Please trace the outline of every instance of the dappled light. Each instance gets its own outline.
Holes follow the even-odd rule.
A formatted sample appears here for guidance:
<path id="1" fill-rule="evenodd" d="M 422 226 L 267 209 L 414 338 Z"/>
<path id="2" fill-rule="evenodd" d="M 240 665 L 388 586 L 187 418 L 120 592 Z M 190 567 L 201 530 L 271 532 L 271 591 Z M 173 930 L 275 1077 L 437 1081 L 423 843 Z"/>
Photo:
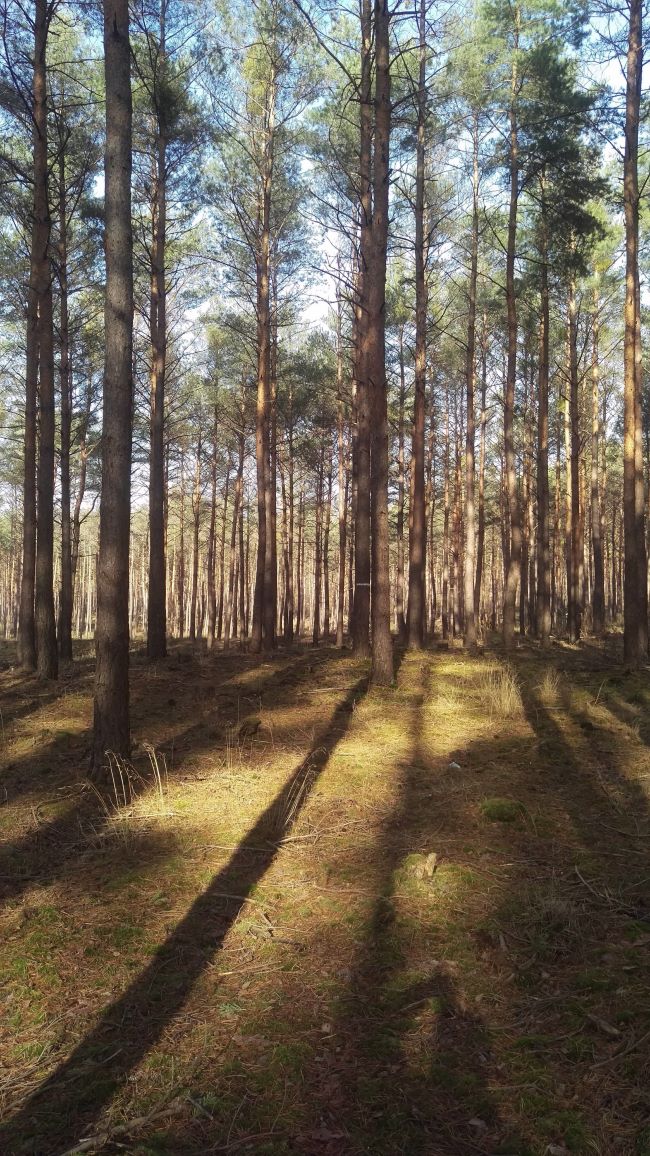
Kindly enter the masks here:
<path id="1" fill-rule="evenodd" d="M 358 0 L 0 0 L 0 1156 L 650 1156 L 650 379 L 648 375 L 650 93 L 644 79 L 650 0 Z"/>
<path id="2" fill-rule="evenodd" d="M 9 889 L 4 915 L 5 1008 L 2 1151 L 45 1154 L 127 1147 L 134 1152 L 204 1152 L 228 1143 L 250 1151 L 343 1154 L 542 1152 L 551 1144 L 569 1151 L 633 1151 L 645 1127 L 644 1093 L 650 1009 L 644 977 L 650 948 L 650 911 L 644 904 L 644 882 L 650 866 L 650 752 L 634 724 L 638 702 L 650 689 L 644 675 L 621 681 L 590 657 L 559 650 L 548 660 L 529 649 L 509 659 L 428 653 L 401 656 L 396 689 L 367 691 L 363 664 L 323 651 L 286 656 L 284 681 L 276 687 L 253 658 L 241 659 L 237 686 L 256 688 L 261 725 L 228 764 L 228 734 L 207 741 L 188 704 L 177 720 L 180 752 L 160 783 L 152 772 L 134 799 L 89 814 L 70 802 L 60 820 L 47 812 L 61 784 L 33 783 L 28 805 L 18 796 L 2 809 L 4 835 L 27 805 L 35 814 L 32 844 L 11 846 L 20 895 Z M 516 682 L 521 706 L 499 725 L 486 708 L 486 671 Z M 140 688 L 142 740 L 154 743 L 167 684 L 159 678 Z M 217 696 L 235 678 L 196 654 L 186 667 Z M 5 759 L 21 740 L 22 717 L 5 734 Z M 76 813 L 74 839 L 46 829 Z M 302 704 L 301 726 L 293 728 L 293 696 Z"/>

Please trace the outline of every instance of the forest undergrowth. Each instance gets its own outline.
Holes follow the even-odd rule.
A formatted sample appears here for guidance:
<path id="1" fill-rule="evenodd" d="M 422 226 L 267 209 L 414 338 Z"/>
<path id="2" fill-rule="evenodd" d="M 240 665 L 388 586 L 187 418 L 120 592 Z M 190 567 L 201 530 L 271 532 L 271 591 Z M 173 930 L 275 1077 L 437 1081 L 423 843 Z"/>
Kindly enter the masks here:
<path id="1" fill-rule="evenodd" d="M 132 655 L 133 767 L 114 760 L 111 793 L 100 797 L 87 783 L 93 666 L 89 643 L 56 686 L 14 672 L 8 647 L 0 680 L 1 979 L 0 1151 L 9 1154 L 117 1153 L 156 1154 L 243 1152 L 316 1156 L 463 1156 L 478 1153 L 538 1156 L 568 1152 L 650 1156 L 650 676 L 625 674 L 610 651 L 613 644 L 555 645 L 546 657 L 527 644 L 507 659 L 497 646 L 474 659 L 455 649 L 401 654 L 395 687 L 368 690 L 366 664 L 329 649 L 296 648 L 263 660 L 237 652 L 209 654 L 179 643 L 159 665 Z"/>

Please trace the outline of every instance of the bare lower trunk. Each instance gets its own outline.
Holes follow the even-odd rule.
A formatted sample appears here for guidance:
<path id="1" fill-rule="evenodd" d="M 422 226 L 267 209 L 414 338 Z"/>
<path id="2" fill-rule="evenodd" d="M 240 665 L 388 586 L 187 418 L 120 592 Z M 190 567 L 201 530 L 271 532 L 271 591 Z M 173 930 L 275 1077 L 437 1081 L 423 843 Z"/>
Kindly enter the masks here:
<path id="1" fill-rule="evenodd" d="M 570 476 L 570 540 L 568 582 L 568 627 L 569 639 L 575 642 L 579 640 L 581 633 L 582 605 L 581 576 L 580 507 L 579 473 L 580 467 L 579 390 L 577 339 L 577 308 L 575 284 L 573 278 L 570 283 L 568 308 L 569 316 L 568 342 L 569 348 L 569 398 L 570 458 L 567 463 Z"/>
<path id="2" fill-rule="evenodd" d="M 426 531 L 425 498 L 426 348 L 428 298 L 425 271 L 426 262 L 425 213 L 426 46 L 426 0 L 421 0 L 418 15 L 419 37 L 419 70 L 417 96 L 417 129 L 415 207 L 415 291 L 416 295 L 415 386 L 411 466 L 411 508 L 409 522 L 409 587 L 407 617 L 408 646 L 412 649 L 420 649 L 424 643 L 425 619 Z"/>
<path id="3" fill-rule="evenodd" d="M 369 325 L 368 304 L 372 239 L 371 151 L 373 126 L 371 85 L 372 71 L 372 33 L 371 0 L 361 0 L 361 74 L 359 94 L 360 108 L 359 199 L 360 205 L 359 260 L 355 306 L 355 336 L 356 426 L 355 446 L 356 468 L 356 498 L 354 528 L 354 568 L 355 574 L 352 625 L 353 650 L 358 657 L 370 655 L 370 592 L 371 570 L 370 525 L 370 439 L 371 435 L 369 367 L 367 346 Z"/>
<path id="4" fill-rule="evenodd" d="M 484 312 L 482 322 L 481 345 L 481 409 L 480 432 L 479 469 L 478 513 L 478 522 L 476 568 L 474 591 L 474 608 L 477 621 L 480 613 L 482 581 L 483 574 L 485 543 L 485 483 L 487 408 L 487 318 Z"/>
<path id="5" fill-rule="evenodd" d="M 55 411 L 52 280 L 49 248 L 51 231 L 48 184 L 48 133 L 46 51 L 50 15 L 47 0 L 35 0 L 35 47 L 33 84 L 35 141 L 34 148 L 34 211 L 37 247 L 33 257 L 38 309 L 39 397 L 35 587 L 35 628 L 37 669 L 42 678 L 56 678 L 58 673 L 54 596 L 53 552 L 54 548 L 54 467 Z"/>
<path id="6" fill-rule="evenodd" d="M 372 258 L 368 280 L 368 373 L 372 394 L 371 510 L 372 535 L 371 564 L 372 598 L 371 610 L 372 628 L 372 679 L 375 684 L 388 685 L 393 682 L 393 653 L 390 623 L 389 518 L 389 491 L 387 386 L 385 360 L 385 294 L 387 259 L 390 165 L 389 154 L 391 121 L 390 18 L 386 0 L 375 0 L 375 131 L 374 140 Z"/>
<path id="7" fill-rule="evenodd" d="M 476 625 L 474 597 L 476 554 L 475 491 L 474 465 L 475 443 L 475 402 L 476 358 L 475 354 L 476 340 L 476 301 L 478 270 L 478 242 L 479 220 L 478 186 L 479 176 L 479 131 L 478 114 L 474 113 L 473 125 L 473 171 L 472 190 L 473 194 L 471 256 L 469 287 L 466 376 L 466 409 L 465 500 L 465 538 L 466 542 L 464 580 L 465 645 L 470 652 L 476 649 Z"/>
<path id="8" fill-rule="evenodd" d="M 397 554 L 396 579 L 396 626 L 399 639 L 403 643 L 406 633 L 406 623 L 404 611 L 405 578 L 404 527 L 405 503 L 405 451 L 404 418 L 406 386 L 405 379 L 404 348 L 404 327 L 400 327 L 399 346 L 400 387 L 398 409 L 398 454 L 397 458 L 398 478 L 396 542 Z"/>
<path id="9" fill-rule="evenodd" d="M 343 378 L 343 364 L 341 342 L 341 298 L 339 292 L 337 299 L 337 384 L 338 391 L 337 406 L 337 455 L 338 477 L 338 513 L 339 545 L 338 592 L 336 646 L 341 649 L 344 644 L 344 611 L 346 544 L 346 509 L 344 419 L 344 408 L 342 392 Z"/>
<path id="10" fill-rule="evenodd" d="M 600 304 L 598 287 L 594 286 L 592 329 L 592 358 L 591 369 L 592 391 L 592 435 L 591 458 L 591 524 L 593 559 L 592 629 L 595 637 L 603 635 L 605 625 L 604 564 L 603 557 L 602 515 L 600 488 L 600 410 L 599 387 L 599 332 Z"/>
<path id="11" fill-rule="evenodd" d="M 130 750 L 128 673 L 129 669 L 129 623 L 128 614 L 132 410 L 133 278 L 131 212 L 131 102 L 128 0 L 104 0 L 104 40 L 106 96 L 105 227 L 106 279 L 102 462 L 102 480 L 97 598 L 96 661 L 94 711 L 93 772 L 103 778 L 108 751 L 127 758 Z"/>
<path id="12" fill-rule="evenodd" d="M 625 560 L 624 579 L 624 657 L 628 666 L 637 667 L 646 659 L 648 639 L 647 616 L 647 588 L 643 478 L 639 465 L 642 435 L 640 417 L 641 360 L 639 305 L 639 198 L 638 163 L 639 119 L 642 79 L 642 0 L 630 0 L 627 63 L 624 175 L 624 205 L 626 248 L 625 336 L 624 341 L 624 545 Z"/>
<path id="13" fill-rule="evenodd" d="M 199 430 L 196 455 L 194 483 L 192 498 L 193 530 L 192 541 L 192 572 L 191 581 L 189 637 L 191 641 L 195 641 L 197 634 L 197 611 L 198 589 L 199 559 L 199 543 L 201 504 L 201 482 L 202 438 Z"/>
<path id="14" fill-rule="evenodd" d="M 518 34 L 520 14 L 516 6 L 515 56 L 512 64 L 511 99 L 509 118 L 509 146 L 510 192 L 506 261 L 507 334 L 507 360 L 504 407 L 504 452 L 509 525 L 509 545 L 503 608 L 503 636 L 505 648 L 512 649 L 515 641 L 515 606 L 520 577 L 521 543 L 521 524 L 517 485 L 514 434 L 515 395 L 517 371 L 517 312 L 515 276 L 519 169 L 518 133 L 515 100 L 518 84 L 517 62 Z"/>
<path id="15" fill-rule="evenodd" d="M 150 323 L 151 357 L 150 442 L 149 523 L 149 576 L 147 622 L 147 655 L 153 659 L 163 658 L 166 653 L 166 586 L 164 521 L 165 483 L 164 423 L 165 419 L 165 388 L 167 345 L 165 258 L 166 236 L 166 140 L 163 132 L 159 130 L 156 144 L 157 152 L 153 182 L 151 266 Z"/>
<path id="16" fill-rule="evenodd" d="M 60 140 L 58 161 L 59 173 L 59 192 L 58 225 L 59 232 L 58 259 L 60 304 L 60 443 L 61 515 L 61 576 L 59 602 L 59 651 L 61 659 L 71 662 L 73 655 L 72 644 L 73 590 L 72 563 L 71 487 L 70 459 L 72 414 L 72 376 L 70 360 L 70 342 L 68 306 L 67 231 L 65 168 L 65 155 L 64 142 Z"/>
<path id="17" fill-rule="evenodd" d="M 542 647 L 547 648 L 550 642 L 551 618 L 551 571 L 549 521 L 549 422 L 548 418 L 549 402 L 549 329 L 548 244 L 544 179 L 542 175 L 541 182 L 540 264 L 541 286 L 541 302 L 539 330 L 537 476 L 538 521 L 537 526 L 537 598 L 536 631 Z"/>

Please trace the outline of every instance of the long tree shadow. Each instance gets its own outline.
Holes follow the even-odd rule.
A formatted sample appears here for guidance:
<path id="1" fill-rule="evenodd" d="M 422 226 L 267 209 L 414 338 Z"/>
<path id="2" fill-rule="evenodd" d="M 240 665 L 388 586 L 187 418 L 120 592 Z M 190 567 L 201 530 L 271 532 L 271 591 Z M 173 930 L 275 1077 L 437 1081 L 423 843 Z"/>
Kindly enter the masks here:
<path id="1" fill-rule="evenodd" d="M 87 832 L 92 831 L 95 842 L 116 815 L 149 788 L 151 781 L 149 760 L 145 756 L 140 758 L 137 775 L 130 777 L 127 792 L 117 790 L 107 798 L 100 797 L 84 780 L 75 784 L 74 798 L 56 803 L 58 813 L 48 821 L 41 822 L 20 837 L 6 841 L 0 847 L 0 898 L 5 902 L 19 897 L 34 884 L 47 885 L 64 876 L 70 869 L 77 871 L 79 854 L 87 845 Z M 276 695 L 280 687 L 288 695 L 299 696 L 302 676 L 318 661 L 312 654 L 301 654 L 297 658 L 293 655 L 282 669 L 274 667 L 255 678 L 258 695 L 270 688 Z M 201 722 L 194 722 L 176 735 L 175 742 L 198 753 L 216 746 L 211 731 Z M 54 738 L 40 750 L 39 761 L 46 764 L 56 761 L 68 751 L 68 737 L 64 735 Z M 144 838 L 139 841 L 140 859 L 150 853 L 152 858 L 164 855 L 164 845 L 160 840 Z M 234 655 L 226 659 L 226 673 L 256 668 L 251 661 Z M 31 754 L 13 762 L 13 773 L 22 767 L 31 787 L 38 787 L 31 780 L 36 772 L 29 774 Z M 160 748 L 164 751 L 169 744 L 163 743 Z M 115 854 L 122 854 L 117 847 Z"/>
<path id="2" fill-rule="evenodd" d="M 332 1114 L 326 1099 L 320 1103 L 332 1140 L 327 1156 L 365 1152 L 380 1156 L 466 1156 L 478 1152 L 528 1152 L 535 1111 L 546 1138 L 561 1147 L 569 1135 L 571 1148 L 584 1143 L 581 1120 L 572 1102 L 555 1104 L 542 1095 L 519 1123 L 529 1135 L 522 1137 L 510 1111 L 502 1115 L 499 1097 L 490 1091 L 508 1079 L 496 1071 L 488 1026 L 470 1007 L 455 970 L 444 960 L 431 963 L 428 974 L 411 976 L 403 946 L 413 934 L 428 938 L 434 959 L 440 954 L 435 927 L 413 929 L 401 920 L 398 891 L 409 885 L 404 866 L 413 851 L 425 854 L 449 833 L 471 827 L 469 812 L 450 791 L 444 798 L 444 814 L 438 816 L 422 796 L 427 773 L 441 774 L 428 764 L 423 709 L 430 690 L 427 677 L 413 713 L 413 753 L 403 771 L 398 804 L 385 826 L 378 852 L 377 899 L 353 968 L 349 990 L 341 1001 L 334 1039 L 344 1042 L 331 1063 L 350 1092 Z M 568 816 L 573 827 L 549 840 L 530 818 L 491 836 L 502 844 L 503 858 L 520 858 L 522 867 L 483 914 L 482 925 L 465 928 L 464 971 L 492 972 L 513 991 L 508 1019 L 520 1025 L 522 1050 L 498 1055 L 500 1072 L 507 1071 L 502 1061 L 512 1062 L 516 1082 L 525 1056 L 542 1084 L 574 1080 L 577 1094 L 595 1084 L 593 1060 L 607 1062 L 618 1043 L 616 1032 L 599 1047 L 588 1025 L 604 1023 L 598 1014 L 601 983 L 611 983 L 598 970 L 600 944 L 625 933 L 625 916 L 640 917 L 635 908 L 613 903 L 607 887 L 620 883 L 620 870 L 610 873 L 611 859 L 600 860 L 601 877 L 592 894 L 573 875 L 572 863 L 604 854 L 612 835 L 597 822 L 612 816 L 592 769 L 566 738 L 527 671 L 522 690 L 525 715 L 538 741 L 529 763 L 520 737 L 513 741 L 511 790 L 544 803 Z M 628 1130 L 645 1126 L 633 1080 L 625 1073 L 611 1084 L 606 1068 L 598 1080 L 600 1096 L 619 1088 Z M 504 759 L 503 739 L 495 735 L 496 742 L 480 740 L 466 748 L 466 761 L 481 768 Z M 613 772 L 625 799 L 637 816 L 649 813 L 646 795 L 620 772 Z M 621 869 L 641 883 L 647 863 L 638 858 Z M 560 703 L 579 729 L 580 717 L 568 696 Z M 603 1143 L 611 1143 L 617 1124 L 609 1120 Z M 558 888 L 575 893 L 573 902 L 558 895 Z M 645 1030 L 642 1019 L 636 1033 L 642 1045 Z M 445 933 L 441 928 L 440 945 L 444 953 Z M 579 1068 L 568 1056 L 584 1061 Z M 477 952 L 474 970 L 469 955 Z"/>
<path id="3" fill-rule="evenodd" d="M 99 1116 L 103 1108 L 188 1000 L 192 989 L 221 946 L 251 892 L 275 861 L 283 837 L 291 830 L 342 735 L 348 730 L 353 703 L 366 691 L 367 679 L 359 680 L 336 709 L 326 729 L 318 736 L 310 751 L 241 842 L 235 852 L 156 953 L 151 962 L 124 994 L 109 1006 L 97 1026 L 0 1131 L 0 1149 L 6 1153 L 31 1152 L 41 1156 L 72 1144 Z"/>
<path id="4" fill-rule="evenodd" d="M 540 757 L 555 787 L 559 792 L 575 827 L 585 846 L 595 850 L 611 841 L 610 826 L 614 821 L 617 811 L 634 816 L 637 821 L 650 819 L 650 802 L 640 783 L 625 773 L 619 764 L 626 752 L 612 748 L 612 733 L 599 723 L 593 713 L 577 704 L 580 685 L 570 686 L 564 678 L 560 683 L 559 704 L 574 731 L 573 741 L 569 742 L 538 687 L 524 667 L 524 676 L 521 682 L 522 699 L 527 720 L 538 740 Z"/>
<path id="5" fill-rule="evenodd" d="M 396 910 L 396 891 L 417 886 L 406 864 L 415 858 L 414 869 L 425 865 L 434 834 L 463 822 L 463 817 L 451 796 L 446 799 L 444 816 L 437 814 L 428 790 L 433 770 L 426 744 L 424 710 L 431 693 L 431 660 L 422 661 L 421 684 L 411 701 L 413 748 L 401 768 L 398 800 L 384 827 L 377 853 L 376 899 L 363 940 L 359 945 L 347 992 L 342 996 L 333 1036 L 340 1045 L 331 1063 L 348 1090 L 343 1111 L 339 1105 L 333 1118 L 326 1101 L 321 1111 L 336 1139 L 327 1153 L 367 1152 L 383 1156 L 465 1156 L 484 1150 L 479 1144 L 484 1133 L 498 1127 L 498 1110 L 485 1085 L 490 1063 L 490 1043 L 482 1020 L 468 1008 L 452 961 L 435 958 L 445 939 L 434 925 L 420 931 L 432 953 L 415 975 L 408 967 L 402 950 L 414 930 L 402 924 Z"/>
<path id="6" fill-rule="evenodd" d="M 403 703 L 413 745 L 396 767 L 399 781 L 388 816 L 372 824 L 373 799 L 362 809 L 378 839 L 320 855 L 314 847 L 310 886 L 340 895 L 328 922 L 314 921 L 314 956 L 297 951 L 291 957 L 279 946 L 264 1019 L 255 998 L 239 1030 L 272 1035 L 280 1052 L 309 1039 L 319 1041 L 284 1070 L 269 1051 L 264 1084 L 252 1061 L 241 1073 L 250 1102 L 239 1111 L 240 1088 L 221 1101 L 229 1080 L 227 1063 L 200 1076 L 194 1097 L 217 1092 L 214 1116 L 203 1112 L 165 1136 L 167 1152 L 218 1151 L 225 1135 L 243 1145 L 257 1131 L 256 1084 L 277 1149 L 316 1156 L 470 1156 L 474 1153 L 537 1153 L 550 1146 L 580 1151 L 636 1153 L 634 1130 L 643 1129 L 644 1088 L 629 1071 L 598 1066 L 629 1041 L 643 1040 L 643 1002 L 633 1004 L 642 1021 L 611 1039 L 601 1025 L 612 1018 L 617 997 L 600 987 L 602 946 L 625 938 L 626 917 L 577 880 L 572 865 L 605 850 L 607 838 L 588 818 L 607 814 L 608 802 L 574 730 L 562 731 L 535 680 L 539 672 L 522 662 L 524 710 L 536 737 L 533 741 L 519 714 L 511 736 L 499 722 L 470 738 L 458 755 L 462 767 L 446 763 L 453 753 L 433 738 L 436 714 L 435 659 L 409 659 L 421 663 L 421 680 Z M 480 810 L 486 788 L 520 797 L 523 808 L 516 822 L 489 823 Z M 441 865 L 433 879 L 420 879 L 410 872 L 431 850 L 441 851 Z M 562 722 L 576 707 L 561 701 L 555 705 Z M 287 1086 L 297 1104 L 295 1116 L 286 1113 Z M 623 1123 L 630 1145 L 617 1146 Z M 348 887 L 317 887 L 340 879 Z M 372 751 L 381 759 L 381 732 Z M 617 1118 L 602 1106 L 616 1103 Z"/>

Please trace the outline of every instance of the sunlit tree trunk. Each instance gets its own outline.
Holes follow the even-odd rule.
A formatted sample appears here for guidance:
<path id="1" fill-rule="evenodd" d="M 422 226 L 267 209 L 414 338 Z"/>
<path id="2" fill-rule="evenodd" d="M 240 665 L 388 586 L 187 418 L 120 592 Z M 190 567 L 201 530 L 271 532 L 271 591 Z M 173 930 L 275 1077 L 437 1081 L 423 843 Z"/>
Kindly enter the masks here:
<path id="1" fill-rule="evenodd" d="M 373 168 L 372 262 L 368 278 L 368 373 L 372 394 L 371 507 L 372 539 L 371 548 L 372 570 L 372 681 L 386 686 L 393 682 L 393 652 L 390 622 L 389 513 L 388 505 L 389 489 L 387 385 L 385 360 L 386 282 L 388 233 L 389 227 L 390 135 L 391 128 L 390 18 L 387 0 L 375 0 L 375 122 Z"/>
<path id="2" fill-rule="evenodd" d="M 325 642 L 329 642 L 330 636 L 331 602 L 330 595 L 329 556 L 329 546 L 333 481 L 332 445 L 330 440 L 328 453 L 326 478 L 327 488 L 324 506 L 323 521 L 323 637 Z"/>
<path id="3" fill-rule="evenodd" d="M 275 100 L 275 75 L 273 69 L 266 93 L 258 251 L 256 255 L 257 360 L 256 450 L 258 535 L 255 589 L 253 609 L 252 648 L 254 652 L 275 647 L 275 589 L 273 579 L 273 564 L 275 553 L 271 520 L 271 503 L 275 503 L 275 493 L 271 494 L 270 428 L 271 396 L 271 351 L 272 331 L 271 298 L 271 218 L 274 160 Z"/>
<path id="4" fill-rule="evenodd" d="M 567 573 L 568 631 L 570 641 L 578 641 L 581 633 L 581 620 L 582 614 L 581 593 L 580 489 L 579 471 L 580 467 L 579 383 L 577 340 L 577 307 L 575 281 L 572 277 L 569 286 L 568 311 L 568 336 L 569 390 L 568 407 L 569 429 L 567 468 L 569 478 L 567 492 L 570 508 L 569 518 L 570 540 L 568 559 L 569 565 Z"/>
<path id="5" fill-rule="evenodd" d="M 602 519 L 600 484 L 600 408 L 599 385 L 599 337 L 600 303 L 598 286 L 594 285 L 593 295 L 591 380 L 592 394 L 591 480 L 591 526 L 593 561 L 592 627 L 595 637 L 603 635 L 605 625 L 604 616 L 605 609 Z"/>
<path id="6" fill-rule="evenodd" d="M 371 578 L 370 509 L 370 389 L 367 345 L 369 324 L 368 293 L 370 276 L 372 233 L 372 190 L 371 185 L 373 118 L 372 95 L 372 27 L 371 0 L 361 0 L 361 48 L 359 96 L 359 198 L 360 214 L 359 237 L 359 262 L 355 300 L 355 371 L 356 394 L 355 400 L 356 430 L 354 445 L 356 461 L 356 498 L 354 514 L 354 597 L 351 629 L 354 654 L 362 658 L 370 654 L 370 582 Z"/>
<path id="7" fill-rule="evenodd" d="M 426 351 L 428 298 L 426 277 L 425 200 L 426 60 L 426 0 L 420 0 L 418 13 L 419 53 L 417 100 L 417 132 L 415 188 L 415 279 L 416 311 L 414 404 L 411 461 L 411 508 L 409 516 L 409 585 L 407 615 L 408 644 L 410 649 L 420 649 L 424 643 L 425 613 L 426 536 L 425 491 L 426 362 Z"/>
<path id="8" fill-rule="evenodd" d="M 159 126 L 156 143 L 156 158 L 153 176 L 150 312 L 151 365 L 150 382 L 150 463 L 149 498 L 149 579 L 147 621 L 147 655 L 153 659 L 163 658 L 166 653 L 166 584 L 164 514 L 165 492 L 165 460 L 164 439 L 165 417 L 165 389 L 167 346 L 165 252 L 166 244 L 166 184 L 167 150 L 165 137 Z M 161 44 L 164 53 L 164 21 L 161 15 Z"/>
<path id="9" fill-rule="evenodd" d="M 218 426 L 217 411 L 215 407 L 210 468 L 210 514 L 208 534 L 207 566 L 207 649 L 213 648 L 217 631 L 217 601 L 215 568 L 216 540 L 217 465 Z M 226 482 L 226 496 L 229 478 Z"/>
<path id="10" fill-rule="evenodd" d="M 398 410 L 398 449 L 397 462 L 398 476 L 396 540 L 397 555 L 396 574 L 396 623 L 399 640 L 403 642 L 406 632 L 406 622 L 404 612 L 405 574 L 404 529 L 405 507 L 405 435 L 404 426 L 406 386 L 405 379 L 404 348 L 404 327 L 401 325 L 399 336 L 399 357 L 400 379 Z"/>
<path id="11" fill-rule="evenodd" d="M 478 522 L 475 583 L 474 588 L 474 610 L 477 620 L 480 610 L 485 547 L 485 478 L 486 456 L 487 408 L 487 351 L 488 339 L 486 314 L 484 311 L 482 320 L 481 343 L 481 408 L 480 431 L 479 468 L 478 512 Z"/>
<path id="12" fill-rule="evenodd" d="M 514 646 L 516 597 L 520 576 L 521 544 L 521 520 L 517 487 L 514 429 L 516 379 L 517 371 L 517 311 L 515 271 L 519 182 L 519 148 L 516 103 L 519 82 L 518 61 L 520 10 L 517 4 L 514 11 L 515 24 L 509 117 L 509 162 L 510 194 L 507 235 L 506 266 L 507 338 L 507 362 L 504 407 L 504 451 L 510 539 L 505 580 L 503 615 L 503 636 L 505 648 L 510 649 Z"/>
<path id="13" fill-rule="evenodd" d="M 93 772 L 101 777 L 108 751 L 127 757 L 130 749 L 128 672 L 129 668 L 129 622 L 128 615 L 132 410 L 133 264 L 132 253 L 131 196 L 132 121 L 128 0 L 104 0 L 104 49 L 106 105 L 105 216 L 106 295 L 105 304 L 105 360 L 103 406 L 102 479 L 97 597 L 96 655 L 94 703 Z"/>
<path id="14" fill-rule="evenodd" d="M 550 643 L 551 617 L 551 569 L 550 546 L 549 495 L 549 336 L 550 327 L 548 271 L 548 233 L 544 174 L 540 179 L 540 217 L 539 240 L 540 276 L 539 361 L 538 368 L 538 431 L 537 454 L 537 499 L 538 509 L 537 532 L 537 598 L 536 631 L 542 647 L 547 648 Z"/>
<path id="15" fill-rule="evenodd" d="M 194 482 L 192 497 L 193 530 L 192 539 L 192 559 L 189 636 L 190 640 L 195 641 L 197 634 L 197 608 L 199 564 L 199 539 L 202 493 L 201 478 L 202 456 L 202 438 L 199 426 L 196 452 Z"/>
<path id="16" fill-rule="evenodd" d="M 346 495 L 343 386 L 343 359 L 341 333 L 341 322 L 342 304 L 340 290 L 337 294 L 337 438 L 338 524 L 339 553 L 338 574 L 338 594 L 336 640 L 336 646 L 341 649 L 344 644 L 344 615 L 346 544 L 347 535 L 346 516 Z"/>
<path id="17" fill-rule="evenodd" d="M 464 574 L 464 601 L 465 645 L 470 652 L 475 651 L 477 639 L 474 593 L 476 558 L 475 467 L 475 393 L 476 371 L 476 300 L 478 275 L 479 191 L 479 133 L 478 112 L 473 116 L 472 135 L 473 146 L 471 252 L 470 263 L 466 370 L 466 408 L 465 497 L 465 538 L 466 544 Z"/>
<path id="18" fill-rule="evenodd" d="M 626 94 L 624 180 L 623 184 L 626 252 L 624 364 L 624 438 L 623 469 L 624 555 L 624 656 L 626 664 L 635 668 L 646 658 L 648 645 L 647 606 L 647 570 L 645 536 L 644 488 L 642 466 L 642 431 L 640 399 L 641 388 L 640 301 L 638 253 L 639 245 L 639 202 L 638 157 L 640 105 L 642 86 L 642 0 L 630 0 L 626 78 Z"/>

